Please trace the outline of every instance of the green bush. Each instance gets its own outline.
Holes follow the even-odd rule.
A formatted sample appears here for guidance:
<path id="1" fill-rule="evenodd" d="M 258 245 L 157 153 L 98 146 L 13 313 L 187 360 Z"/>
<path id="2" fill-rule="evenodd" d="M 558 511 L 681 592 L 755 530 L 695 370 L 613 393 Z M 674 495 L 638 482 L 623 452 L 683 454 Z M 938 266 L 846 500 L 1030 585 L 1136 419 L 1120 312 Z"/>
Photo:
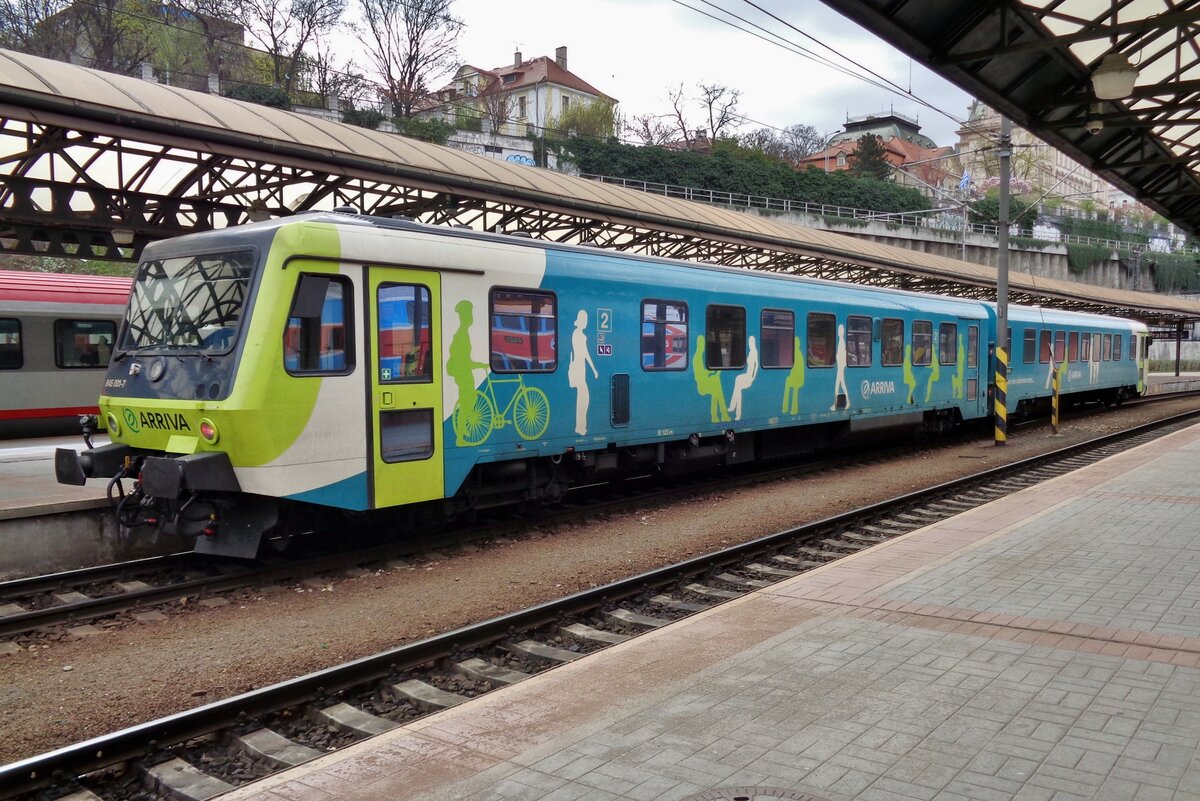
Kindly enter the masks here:
<path id="1" fill-rule="evenodd" d="M 360 110 L 351 108 L 342 114 L 342 122 L 372 130 L 376 130 L 385 118 L 385 115 L 374 109 L 364 109 Z"/>
<path id="2" fill-rule="evenodd" d="M 888 212 L 913 211 L 926 208 L 929 202 L 916 190 L 885 181 L 855 178 L 844 171 L 827 173 L 815 167 L 800 171 L 759 151 L 742 148 L 733 142 L 718 141 L 709 154 L 669 150 L 663 147 L 626 145 L 617 141 L 578 137 L 548 141 L 547 147 L 575 164 L 581 172 L 647 182 L 775 198 Z"/>
<path id="3" fill-rule="evenodd" d="M 1128 231 L 1119 223 L 1109 221 L 1105 219 L 1092 219 L 1065 217 L 1057 221 L 1058 228 L 1064 233 L 1076 236 L 1144 243 L 1148 243 L 1148 236 L 1145 232 L 1137 231 Z"/>
<path id="4" fill-rule="evenodd" d="M 1172 293 L 1189 292 L 1200 292 L 1200 255 L 1186 252 L 1170 253 L 1145 252 L 1142 257 L 1144 263 L 1149 265 L 1156 290 L 1160 292 Z"/>
<path id="5" fill-rule="evenodd" d="M 291 103 L 288 93 L 280 87 L 254 84 L 237 84 L 225 89 L 222 93 L 225 97 L 282 109 L 290 109 Z"/>
<path id="6" fill-rule="evenodd" d="M 1074 274 L 1080 274 L 1092 267 L 1112 258 L 1113 252 L 1111 248 L 1103 245 L 1087 244 L 1073 244 L 1066 244 L 1069 271 Z"/>
<path id="7" fill-rule="evenodd" d="M 440 119 L 402 118 L 392 120 L 398 133 L 419 140 L 444 145 L 455 129 L 453 125 Z"/>
<path id="8" fill-rule="evenodd" d="M 1009 241 L 1010 245 L 1016 248 L 1034 250 L 1038 250 L 1046 248 L 1054 244 L 1046 240 L 1037 239 L 1032 237 L 1014 236 L 1010 236 Z"/>

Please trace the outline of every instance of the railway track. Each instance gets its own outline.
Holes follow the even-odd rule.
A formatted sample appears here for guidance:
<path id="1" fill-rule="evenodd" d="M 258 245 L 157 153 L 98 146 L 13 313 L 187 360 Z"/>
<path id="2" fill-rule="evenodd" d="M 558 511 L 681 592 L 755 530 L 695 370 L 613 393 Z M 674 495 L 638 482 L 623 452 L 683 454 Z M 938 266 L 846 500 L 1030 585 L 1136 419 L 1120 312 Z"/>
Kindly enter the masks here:
<path id="1" fill-rule="evenodd" d="M 0 768 L 0 799 L 38 792 L 39 799 L 55 799 L 86 790 L 104 799 L 125 798 L 148 787 L 155 794 L 181 800 L 203 798 L 463 701 L 675 620 L 1083 466 L 1194 423 L 1200 412 L 1192 412 L 988 471 L 746 543 L 258 690 Z"/>
<path id="2" fill-rule="evenodd" d="M 92 634 L 94 626 L 116 627 L 157 620 L 195 608 L 225 605 L 266 585 L 333 579 L 396 566 L 412 555 L 508 534 L 530 525 L 546 525 L 601 513 L 618 511 L 751 484 L 886 461 L 897 456 L 912 456 L 910 442 L 861 453 L 843 453 L 805 462 L 686 476 L 674 481 L 630 481 L 617 491 L 607 487 L 584 488 L 569 494 L 566 503 L 517 516 L 503 511 L 481 524 L 457 527 L 432 537 L 331 551 L 320 543 L 303 542 L 295 549 L 251 562 L 185 553 L 0 582 L 0 641 L 12 641 L 23 647 L 73 636 L 73 629 Z M 968 429 L 936 441 L 938 446 L 979 436 Z M 1159 399 L 1175 399 L 1200 393 L 1180 393 L 1129 402 L 1152 404 Z M 1070 412 L 1075 419 L 1099 413 L 1099 407 L 1087 407 Z M 1022 422 L 1025 427 L 1045 424 L 1043 417 Z"/>

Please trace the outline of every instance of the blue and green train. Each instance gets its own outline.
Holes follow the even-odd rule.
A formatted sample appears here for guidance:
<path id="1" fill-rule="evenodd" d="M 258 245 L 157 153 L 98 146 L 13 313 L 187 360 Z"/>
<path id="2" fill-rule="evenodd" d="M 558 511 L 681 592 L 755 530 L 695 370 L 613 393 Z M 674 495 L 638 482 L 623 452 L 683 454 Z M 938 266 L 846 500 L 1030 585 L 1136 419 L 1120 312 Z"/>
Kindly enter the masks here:
<path id="1" fill-rule="evenodd" d="M 310 525 L 324 514 L 385 512 L 418 524 L 500 504 L 557 500 L 571 485 L 657 471 L 670 472 L 798 454 L 883 429 L 918 425 L 935 431 L 988 416 L 997 315 L 988 303 L 631 255 L 335 211 L 310 214 L 158 242 L 146 247 L 98 403 L 113 442 L 90 451 L 60 450 L 55 471 L 65 484 L 124 477 L 135 483 L 118 507 L 121 523 L 195 536 L 200 552 L 253 556 L 264 533 Z M 1067 398 L 1117 401 L 1142 390 L 1146 327 L 1124 319 L 1013 306 L 1008 406 L 1014 413 L 1049 399 L 1052 373 L 1059 372 Z"/>

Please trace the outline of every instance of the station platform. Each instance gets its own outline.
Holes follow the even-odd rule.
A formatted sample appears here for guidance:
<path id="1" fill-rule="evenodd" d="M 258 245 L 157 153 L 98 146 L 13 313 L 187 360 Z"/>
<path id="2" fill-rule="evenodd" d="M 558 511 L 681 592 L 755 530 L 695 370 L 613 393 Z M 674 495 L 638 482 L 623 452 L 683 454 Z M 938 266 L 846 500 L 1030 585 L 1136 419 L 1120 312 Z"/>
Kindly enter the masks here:
<path id="1" fill-rule="evenodd" d="M 1146 395 L 1153 395 L 1200 390 L 1200 373 L 1194 372 L 1182 372 L 1177 376 L 1172 373 L 1153 373 L 1148 376 Z"/>
<path id="2" fill-rule="evenodd" d="M 6 440 L 0 442 L 0 521 L 105 506 L 105 487 L 98 481 L 89 486 L 79 487 L 57 484 L 54 471 L 54 452 L 57 447 L 67 447 L 82 451 L 84 446 L 80 435 Z M 93 436 L 93 444 L 98 447 L 109 442 L 105 434 Z"/>
<path id="3" fill-rule="evenodd" d="M 498 799 L 677 801 L 690 798 L 760 801 L 783 799 L 978 801 L 1100 799 L 1135 801 L 1200 799 L 1200 478 L 1200 426 L 1193 427 L 870 549 L 222 796 L 223 801 L 269 801 Z"/>

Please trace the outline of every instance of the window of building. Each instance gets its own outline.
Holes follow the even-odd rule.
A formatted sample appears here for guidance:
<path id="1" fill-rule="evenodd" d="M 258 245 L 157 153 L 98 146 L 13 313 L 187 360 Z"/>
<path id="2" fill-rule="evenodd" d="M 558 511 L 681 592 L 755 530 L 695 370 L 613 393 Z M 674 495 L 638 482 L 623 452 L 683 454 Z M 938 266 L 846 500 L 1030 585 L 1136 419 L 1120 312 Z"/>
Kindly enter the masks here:
<path id="1" fill-rule="evenodd" d="M 504 75 L 502 79 L 504 84 L 511 84 L 516 82 L 518 75 L 517 73 L 511 73 Z"/>
<path id="2" fill-rule="evenodd" d="M 643 370 L 684 370 L 688 364 L 688 308 L 685 303 L 676 301 L 649 300 L 642 303 L 641 353 Z"/>
<path id="3" fill-rule="evenodd" d="M 847 157 L 843 154 L 838 154 L 836 162 L 838 167 L 846 167 L 847 163 Z"/>
<path id="4" fill-rule="evenodd" d="M 561 97 L 561 111 L 564 113 L 568 111 L 570 106 L 570 97 L 566 96 Z"/>
<path id="5" fill-rule="evenodd" d="M 846 345 L 848 366 L 866 367 L 872 365 L 872 318 L 865 316 L 852 316 L 847 317 Z"/>
<path id="6" fill-rule="evenodd" d="M 836 326 L 834 314 L 810 313 L 807 318 L 807 352 L 806 359 L 808 367 L 817 367 L 834 366 L 836 357 Z"/>
<path id="7" fill-rule="evenodd" d="M 1055 364 L 1060 364 L 1064 361 L 1066 354 L 1066 333 L 1063 331 L 1057 331 L 1054 335 L 1054 343 L 1053 356 Z"/>
<path id="8" fill-rule="evenodd" d="M 518 99 L 518 119 L 524 119 L 527 115 L 527 100 L 526 96 L 520 96 Z"/>
<path id="9" fill-rule="evenodd" d="M 930 365 L 932 360 L 932 323 L 928 321 L 914 321 L 912 327 L 912 365 Z"/>
<path id="10" fill-rule="evenodd" d="M 1036 329 L 1024 329 L 1023 348 L 1023 363 L 1028 364 L 1034 363 L 1036 356 L 1036 342 L 1037 334 Z"/>
<path id="11" fill-rule="evenodd" d="M 114 322 L 103 320 L 55 320 L 54 328 L 56 365 L 61 368 L 100 368 L 107 367 L 111 353 L 111 347 L 115 339 L 116 327 Z"/>
<path id="12" fill-rule="evenodd" d="M 1101 358 L 1102 361 L 1107 361 L 1112 359 L 1112 338 L 1110 334 L 1103 334 L 1103 348 Z"/>
<path id="13" fill-rule="evenodd" d="M 745 367 L 746 359 L 746 333 L 745 310 L 740 307 L 717 305 L 709 305 L 706 311 L 706 336 L 705 365 L 711 369 L 741 369 Z"/>
<path id="14" fill-rule="evenodd" d="M 968 326 L 968 335 L 967 352 L 966 356 L 967 366 L 973 368 L 978 366 L 978 326 Z"/>
<path id="15" fill-rule="evenodd" d="M 385 383 L 432 380 L 431 302 L 429 289 L 422 285 L 384 284 L 379 287 L 377 301 L 379 372 L 378 381 Z"/>
<path id="16" fill-rule="evenodd" d="M 791 368 L 794 363 L 796 347 L 794 343 L 795 337 L 794 313 L 790 311 L 766 309 L 762 311 L 760 316 L 761 364 L 764 369 L 779 368 Z"/>
<path id="17" fill-rule="evenodd" d="M 348 278 L 303 274 L 299 280 L 284 333 L 284 367 L 290 374 L 319 374 L 348 372 L 354 364 L 348 342 L 352 292 Z"/>
<path id="18" fill-rule="evenodd" d="M 957 323 L 940 323 L 939 328 L 939 336 L 938 351 L 939 363 L 943 365 L 953 365 L 957 363 Z"/>
<path id="19" fill-rule="evenodd" d="M 1047 364 L 1050 362 L 1052 354 L 1052 332 L 1048 330 L 1041 330 L 1040 342 L 1039 359 L 1040 363 Z"/>
<path id="20" fill-rule="evenodd" d="M 1113 359 L 1118 360 L 1122 359 L 1123 353 L 1123 338 L 1121 334 L 1115 334 L 1113 337 Z"/>
<path id="21" fill-rule="evenodd" d="M 0 319 L 0 370 L 14 370 L 23 367 L 23 351 L 21 339 L 21 325 L 18 319 Z"/>
<path id="22" fill-rule="evenodd" d="M 1069 362 L 1075 362 L 1079 361 L 1079 333 L 1074 331 L 1069 333 L 1068 340 L 1068 354 L 1067 358 Z"/>
<path id="23" fill-rule="evenodd" d="M 903 364 L 904 336 L 904 324 L 901 319 L 885 318 L 882 322 L 881 362 L 883 366 L 897 366 Z"/>
<path id="24" fill-rule="evenodd" d="M 493 289 L 491 293 L 491 369 L 496 372 L 551 372 L 557 368 L 557 327 L 556 298 L 552 293 L 518 290 Z"/>

